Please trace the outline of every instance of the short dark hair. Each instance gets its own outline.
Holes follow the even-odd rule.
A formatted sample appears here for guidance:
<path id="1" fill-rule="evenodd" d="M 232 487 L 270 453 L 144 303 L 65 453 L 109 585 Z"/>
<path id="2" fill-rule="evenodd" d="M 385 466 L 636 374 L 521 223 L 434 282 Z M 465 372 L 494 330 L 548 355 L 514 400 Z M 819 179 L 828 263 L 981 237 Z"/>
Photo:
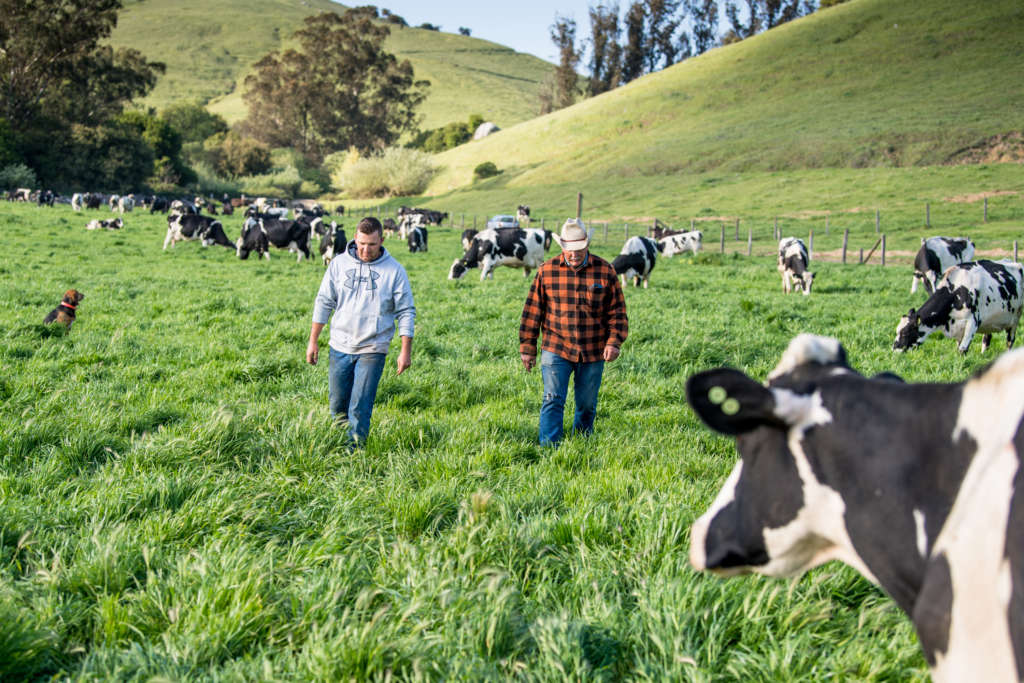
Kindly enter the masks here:
<path id="1" fill-rule="evenodd" d="M 383 230 L 382 225 L 378 219 L 374 217 L 364 217 L 358 224 L 355 231 L 369 235 L 376 233 L 380 235 L 383 239 Z"/>

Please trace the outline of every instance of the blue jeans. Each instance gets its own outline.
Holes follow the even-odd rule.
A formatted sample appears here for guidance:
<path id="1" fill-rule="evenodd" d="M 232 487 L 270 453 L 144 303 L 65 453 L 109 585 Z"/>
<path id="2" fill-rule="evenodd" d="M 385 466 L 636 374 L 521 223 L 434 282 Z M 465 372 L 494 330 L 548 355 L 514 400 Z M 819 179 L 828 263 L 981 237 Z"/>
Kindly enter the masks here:
<path id="1" fill-rule="evenodd" d="M 604 361 L 586 362 L 574 362 L 566 360 L 551 352 L 542 349 L 541 356 L 541 367 L 544 389 L 539 425 L 539 441 L 542 446 L 557 445 L 563 437 L 563 425 L 564 407 L 568 392 L 569 376 L 575 373 L 574 392 L 576 405 L 573 426 L 573 432 L 589 435 L 593 430 L 598 394 L 603 372 Z"/>
<path id="2" fill-rule="evenodd" d="M 329 347 L 329 405 L 331 414 L 339 423 L 348 422 L 350 437 L 355 444 L 364 443 L 368 435 L 373 406 L 386 358 L 386 353 L 346 354 Z"/>

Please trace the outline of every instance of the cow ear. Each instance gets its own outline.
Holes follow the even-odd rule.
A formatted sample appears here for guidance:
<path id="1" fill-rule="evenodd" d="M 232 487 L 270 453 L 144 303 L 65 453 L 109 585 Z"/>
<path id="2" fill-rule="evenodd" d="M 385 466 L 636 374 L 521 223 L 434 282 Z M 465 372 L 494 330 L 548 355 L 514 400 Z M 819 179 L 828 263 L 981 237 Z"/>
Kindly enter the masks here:
<path id="1" fill-rule="evenodd" d="M 718 368 L 693 375 L 686 383 L 687 400 L 697 414 L 710 428 L 723 434 L 736 435 L 747 432 L 766 424 L 781 426 L 782 422 L 774 413 L 775 401 L 771 391 L 739 371 L 729 368 Z"/>

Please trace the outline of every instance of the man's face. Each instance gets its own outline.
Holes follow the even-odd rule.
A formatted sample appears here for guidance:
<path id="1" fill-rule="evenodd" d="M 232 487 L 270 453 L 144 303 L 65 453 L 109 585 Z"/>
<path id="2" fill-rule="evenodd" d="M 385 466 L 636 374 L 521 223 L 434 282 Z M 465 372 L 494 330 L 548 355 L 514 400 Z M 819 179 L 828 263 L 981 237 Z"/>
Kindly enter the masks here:
<path id="1" fill-rule="evenodd" d="M 357 231 L 355 239 L 357 254 L 360 260 L 364 262 L 371 262 L 375 260 L 380 256 L 382 244 L 382 235 L 377 232 L 370 234 L 363 233 Z"/>
<path id="2" fill-rule="evenodd" d="M 585 261 L 588 253 L 588 249 L 586 247 L 580 250 L 572 250 L 572 251 L 563 249 L 562 253 L 565 260 L 568 265 L 573 268 L 579 268 Z"/>

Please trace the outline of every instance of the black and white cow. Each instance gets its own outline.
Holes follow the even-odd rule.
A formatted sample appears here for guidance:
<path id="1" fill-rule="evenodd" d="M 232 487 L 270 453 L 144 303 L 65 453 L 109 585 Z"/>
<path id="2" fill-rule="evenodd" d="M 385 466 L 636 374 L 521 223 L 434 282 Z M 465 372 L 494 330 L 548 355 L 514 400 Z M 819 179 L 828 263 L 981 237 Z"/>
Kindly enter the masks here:
<path id="1" fill-rule="evenodd" d="M 116 218 L 102 220 L 94 219 L 87 224 L 86 229 L 91 230 L 103 229 L 114 230 L 123 228 L 123 220 L 120 216 Z"/>
<path id="2" fill-rule="evenodd" d="M 118 206 L 117 207 L 121 214 L 134 211 L 135 201 L 134 195 L 130 194 L 119 197 Z"/>
<path id="3" fill-rule="evenodd" d="M 313 227 L 311 223 L 303 220 L 291 221 L 260 215 L 247 218 L 243 226 L 241 234 L 235 245 L 238 257 L 244 260 L 254 251 L 268 259 L 270 246 L 297 254 L 297 262 L 301 262 L 303 258 L 311 258 L 310 250 Z"/>
<path id="4" fill-rule="evenodd" d="M 794 237 L 781 238 L 779 243 L 778 270 L 782 275 L 783 293 L 790 293 L 794 287 L 805 295 L 810 295 L 813 283 L 814 273 L 807 270 L 809 259 L 808 251 L 802 240 Z"/>
<path id="5" fill-rule="evenodd" d="M 171 200 L 169 211 L 171 214 L 182 215 L 198 215 L 199 211 L 191 201 L 179 199 Z"/>
<path id="6" fill-rule="evenodd" d="M 935 681 L 1018 681 L 1024 676 L 1024 439 L 1024 350 L 1009 352 L 966 381 L 952 384 L 905 384 L 892 376 L 867 378 L 848 367 L 845 350 L 835 339 L 802 335 L 794 339 L 764 386 L 735 369 L 719 368 L 694 375 L 687 382 L 687 399 L 697 414 L 712 430 L 735 437 L 740 459 L 709 509 L 692 525 L 689 561 L 696 568 L 725 576 L 753 572 L 775 577 L 794 576 L 833 559 L 846 563 L 886 591 L 912 620 Z"/>
<path id="7" fill-rule="evenodd" d="M 462 258 L 454 261 L 449 272 L 448 279 L 460 279 L 472 268 L 481 267 L 481 281 L 488 277 L 492 277 L 493 270 L 498 266 L 504 266 L 524 269 L 524 276 L 528 276 L 531 270 L 539 267 L 544 262 L 544 231 L 537 229 L 505 229 L 497 230 L 490 228 L 477 233 Z"/>
<path id="8" fill-rule="evenodd" d="M 449 214 L 445 212 L 421 208 L 411 208 L 403 205 L 398 211 L 397 214 L 400 219 L 406 216 L 418 215 L 422 217 L 422 224 L 431 225 L 441 225 L 444 219 L 448 218 Z"/>
<path id="9" fill-rule="evenodd" d="M 665 236 L 657 240 L 661 247 L 661 251 L 663 255 L 669 258 L 677 254 L 681 254 L 689 251 L 695 255 L 702 250 L 702 242 L 703 236 L 701 231 L 690 231 L 686 232 L 680 232 Z"/>
<path id="10" fill-rule="evenodd" d="M 382 237 L 390 237 L 395 235 L 398 230 L 398 227 L 394 219 L 389 217 L 382 220 Z"/>
<path id="11" fill-rule="evenodd" d="M 624 287 L 627 279 L 631 278 L 634 286 L 639 286 L 642 279 L 644 289 L 648 287 L 649 276 L 656 263 L 657 256 L 662 247 L 660 243 L 652 239 L 640 235 L 628 238 L 619 254 L 612 262 L 612 266 L 619 277 Z"/>
<path id="12" fill-rule="evenodd" d="M 82 193 L 73 193 L 71 200 L 71 207 L 74 211 L 79 212 L 83 210 L 84 206 L 84 201 L 85 195 Z"/>
<path id="13" fill-rule="evenodd" d="M 931 237 L 923 241 L 921 246 L 915 258 L 911 293 L 915 293 L 919 282 L 924 282 L 925 289 L 928 294 L 933 293 L 936 285 L 946 271 L 952 266 L 974 260 L 975 244 L 968 238 Z"/>
<path id="14" fill-rule="evenodd" d="M 86 193 L 83 200 L 85 209 L 99 209 L 103 201 L 103 196 L 99 193 Z"/>
<path id="15" fill-rule="evenodd" d="M 39 206 L 47 206 L 52 207 L 56 198 L 55 194 L 50 190 L 41 190 L 39 193 L 36 201 Z"/>
<path id="16" fill-rule="evenodd" d="M 530 223 L 530 207 L 527 205 L 518 205 L 516 216 L 520 227 L 528 227 Z"/>
<path id="17" fill-rule="evenodd" d="M 408 232 L 407 241 L 410 253 L 423 252 L 428 252 L 428 232 L 426 226 L 415 226 Z"/>
<path id="18" fill-rule="evenodd" d="M 166 197 L 154 196 L 151 201 L 149 207 L 150 215 L 158 211 L 166 213 L 170 210 L 170 202 Z"/>
<path id="19" fill-rule="evenodd" d="M 168 229 L 163 248 L 165 250 L 179 241 L 200 240 L 203 247 L 207 247 L 213 244 L 217 244 L 231 249 L 236 246 L 227 237 L 220 221 L 208 216 L 189 214 L 171 214 L 167 216 Z"/>
<path id="20" fill-rule="evenodd" d="M 987 350 L 994 332 L 1006 330 L 1008 348 L 1012 348 L 1024 300 L 1024 269 L 1021 264 L 1010 261 L 979 260 L 954 266 L 948 269 L 930 297 L 918 310 L 912 309 L 900 321 L 893 350 L 901 351 L 918 346 L 934 331 L 939 330 L 948 338 L 957 339 L 960 353 L 966 353 L 975 334 L 982 333 L 982 351 Z"/>
<path id="21" fill-rule="evenodd" d="M 473 238 L 478 234 L 478 231 L 474 229 L 467 229 L 462 232 L 461 238 L 462 246 L 464 251 L 469 249 Z"/>
<path id="22" fill-rule="evenodd" d="M 324 265 L 327 266 L 337 253 L 341 253 L 345 248 L 347 244 L 347 237 L 341 225 L 332 221 L 330 229 L 326 234 L 322 236 L 319 249 Z"/>

